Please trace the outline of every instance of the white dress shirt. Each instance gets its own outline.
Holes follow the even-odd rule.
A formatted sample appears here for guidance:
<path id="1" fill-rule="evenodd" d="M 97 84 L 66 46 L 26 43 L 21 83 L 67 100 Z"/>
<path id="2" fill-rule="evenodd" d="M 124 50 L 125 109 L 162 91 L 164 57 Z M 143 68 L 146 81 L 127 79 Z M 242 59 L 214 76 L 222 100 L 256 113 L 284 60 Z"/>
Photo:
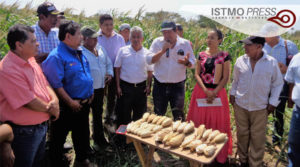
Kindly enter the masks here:
<path id="1" fill-rule="evenodd" d="M 146 61 L 146 56 L 150 54 L 152 54 L 149 50 L 143 47 L 138 51 L 134 50 L 131 45 L 129 45 L 119 49 L 114 66 L 114 67 L 119 68 L 120 66 L 120 79 L 127 82 L 132 83 L 140 83 L 146 80 L 148 75 L 147 76 L 147 71 L 153 71 L 153 67 L 152 65 L 148 65 Z"/>
<path id="2" fill-rule="evenodd" d="M 276 60 L 272 57 L 268 55 L 264 52 L 263 57 L 258 60 L 256 64 L 253 73 L 251 65 L 250 59 L 246 54 L 238 58 L 236 62 L 234 67 L 232 87 L 230 93 L 231 95 L 235 96 L 235 102 L 241 107 L 249 111 L 254 111 L 259 110 L 266 109 L 267 105 L 270 104 L 276 107 L 279 103 L 279 97 L 283 84 L 283 79 Z"/>
<path id="3" fill-rule="evenodd" d="M 98 45 L 97 45 L 96 49 L 97 47 L 98 56 L 95 56 L 93 53 L 83 46 L 82 47 L 81 46 L 83 55 L 88 59 L 90 69 L 92 78 L 93 78 L 93 88 L 95 89 L 104 88 L 105 86 L 105 74 L 113 76 L 113 67 L 110 58 L 108 57 L 106 52 L 105 49 Z"/>
<path id="4" fill-rule="evenodd" d="M 182 81 L 186 79 L 186 66 L 178 63 L 178 59 L 183 59 L 187 54 L 188 52 L 190 55 L 189 60 L 192 65 L 192 69 L 194 67 L 195 63 L 195 57 L 189 41 L 178 36 L 176 44 L 173 48 L 169 49 L 169 57 L 166 57 L 166 53 L 164 53 L 160 59 L 155 63 L 154 64 L 154 75 L 157 80 L 162 83 L 177 83 Z M 155 54 L 162 50 L 165 40 L 164 42 L 164 37 L 157 37 L 153 42 L 150 48 L 150 51 Z M 153 56 L 153 54 L 148 56 L 147 57 L 147 64 L 151 64 Z M 178 54 L 178 52 L 181 48 L 184 52 L 183 56 Z"/>
<path id="5" fill-rule="evenodd" d="M 299 108 L 300 104 L 300 53 L 296 54 L 291 61 L 286 74 L 285 76 L 285 80 L 290 83 L 293 83 L 294 85 L 294 87 L 292 93 L 292 99 Z"/>

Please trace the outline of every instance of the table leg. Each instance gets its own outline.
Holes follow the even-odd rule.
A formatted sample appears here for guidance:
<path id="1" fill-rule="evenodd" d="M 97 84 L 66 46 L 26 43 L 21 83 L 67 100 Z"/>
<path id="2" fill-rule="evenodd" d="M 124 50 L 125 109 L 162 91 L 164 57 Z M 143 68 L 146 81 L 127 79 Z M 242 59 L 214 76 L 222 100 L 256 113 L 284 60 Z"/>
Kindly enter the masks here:
<path id="1" fill-rule="evenodd" d="M 152 166 L 152 162 L 153 156 L 155 149 L 155 147 L 149 146 L 149 150 L 147 156 L 146 166 L 149 167 L 151 167 Z"/>
<path id="2" fill-rule="evenodd" d="M 146 158 L 145 153 L 142 147 L 141 143 L 135 140 L 133 140 L 133 143 L 137 152 L 139 158 L 143 167 L 146 167 L 146 161 L 145 156 Z"/>
<path id="3" fill-rule="evenodd" d="M 190 160 L 189 159 L 190 167 L 200 167 L 198 166 L 203 167 L 203 166 L 202 162 L 201 164 L 197 162 Z"/>

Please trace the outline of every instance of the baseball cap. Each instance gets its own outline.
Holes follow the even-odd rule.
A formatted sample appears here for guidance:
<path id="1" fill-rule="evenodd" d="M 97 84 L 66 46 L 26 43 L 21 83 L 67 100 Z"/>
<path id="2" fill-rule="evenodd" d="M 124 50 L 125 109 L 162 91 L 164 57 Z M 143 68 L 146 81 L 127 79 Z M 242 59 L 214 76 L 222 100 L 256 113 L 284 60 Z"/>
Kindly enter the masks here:
<path id="1" fill-rule="evenodd" d="M 59 14 L 63 15 L 65 13 L 63 12 L 58 11 L 54 5 L 55 4 L 53 4 L 49 2 L 45 2 L 43 3 L 42 4 L 38 6 L 37 13 L 38 17 L 41 14 L 46 14 L 59 15 Z"/>
<path id="2" fill-rule="evenodd" d="M 176 26 L 177 30 L 178 30 L 182 31 L 183 29 L 181 24 L 177 23 L 176 22 Z"/>
<path id="3" fill-rule="evenodd" d="M 164 21 L 161 25 L 161 31 L 170 30 L 176 30 L 176 24 L 174 22 L 170 21 Z"/>
<path id="4" fill-rule="evenodd" d="M 246 44 L 252 44 L 257 43 L 255 44 L 260 44 L 264 45 L 265 41 L 265 38 L 257 36 L 251 36 L 247 38 L 238 42 Z"/>
<path id="5" fill-rule="evenodd" d="M 129 29 L 130 31 L 131 26 L 129 24 L 125 23 L 124 23 L 120 25 L 119 30 L 119 31 L 123 31 L 125 29 Z"/>
<path id="6" fill-rule="evenodd" d="M 93 38 L 97 38 L 99 35 L 96 31 L 89 27 L 83 27 L 81 30 L 81 34 L 85 37 Z"/>

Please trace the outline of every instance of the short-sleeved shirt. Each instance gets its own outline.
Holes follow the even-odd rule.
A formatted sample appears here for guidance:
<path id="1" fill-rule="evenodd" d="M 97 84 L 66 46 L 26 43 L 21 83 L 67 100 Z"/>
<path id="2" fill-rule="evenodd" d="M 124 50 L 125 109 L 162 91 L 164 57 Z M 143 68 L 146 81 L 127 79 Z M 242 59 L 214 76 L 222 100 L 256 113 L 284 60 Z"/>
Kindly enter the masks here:
<path id="1" fill-rule="evenodd" d="M 100 31 L 99 33 L 100 35 L 98 37 L 98 44 L 102 46 L 106 51 L 108 55 L 108 57 L 112 60 L 110 61 L 114 64 L 116 57 L 118 52 L 121 47 L 125 46 L 125 41 L 123 37 L 119 34 L 115 32 L 114 31 L 112 36 L 108 38 Z"/>
<path id="2" fill-rule="evenodd" d="M 155 63 L 154 64 L 154 70 L 153 74 L 158 81 L 162 83 L 177 83 L 185 80 L 186 78 L 186 66 L 177 62 L 179 59 L 183 59 L 187 54 L 188 53 L 190 54 L 189 58 L 189 62 L 191 63 L 193 68 L 195 61 L 195 57 L 189 41 L 185 39 L 178 36 L 177 37 L 177 41 L 174 47 L 170 49 L 169 50 L 169 55 L 167 58 L 166 53 L 163 54 L 159 60 Z M 157 37 L 153 42 L 150 48 L 150 51 L 155 54 L 162 50 L 163 46 L 165 42 L 163 37 Z M 151 64 L 153 56 L 153 54 L 148 56 L 147 57 L 147 64 Z"/>
<path id="3" fill-rule="evenodd" d="M 23 106 L 36 98 L 40 99 L 47 103 L 50 102 L 51 98 L 47 88 L 49 85 L 40 67 L 36 62 L 34 58 L 29 58 L 27 62 L 21 58 L 14 53 L 10 51 L 7 54 L 0 63 L 0 78 L 1 82 L 0 91 L 0 121 L 4 122 L 9 121 L 15 124 L 20 125 L 34 125 L 39 124 L 49 119 L 49 114 L 45 112 L 40 112 L 29 109 Z"/>
<path id="4" fill-rule="evenodd" d="M 58 29 L 56 28 L 52 28 L 48 34 L 48 35 L 41 29 L 37 21 L 36 25 L 33 25 L 32 28 L 34 29 L 37 41 L 39 42 L 38 52 L 39 54 L 46 53 L 50 53 L 53 49 L 57 47 L 60 41 L 59 42 L 58 35 Z"/>
<path id="5" fill-rule="evenodd" d="M 145 81 L 147 78 L 147 71 L 153 71 L 153 69 L 152 65 L 148 65 L 146 61 L 146 56 L 152 53 L 147 49 L 143 47 L 138 51 L 134 50 L 130 44 L 129 46 L 122 47 L 119 51 L 115 62 L 114 67 L 121 67 L 120 74 L 120 79 L 130 83 L 139 83 Z"/>
<path id="6" fill-rule="evenodd" d="M 60 42 L 59 46 L 52 51 L 47 58 L 42 64 L 42 69 L 50 84 L 54 89 L 60 88 L 64 88 L 64 89 L 72 99 L 86 99 L 93 95 L 93 80 L 90 73 L 89 63 L 85 56 L 83 55 L 81 50 L 77 50 L 73 49 L 65 44 L 64 42 Z"/>
<path id="7" fill-rule="evenodd" d="M 294 85 L 294 87 L 292 93 L 292 99 L 299 108 L 300 104 L 300 53 L 296 54 L 291 61 L 286 74 L 285 76 L 285 80 L 290 83 L 293 83 Z"/>
<path id="8" fill-rule="evenodd" d="M 93 78 L 93 85 L 94 89 L 104 88 L 105 86 L 105 74 L 113 76 L 113 66 L 104 48 L 98 45 L 96 48 L 97 48 L 98 56 L 96 56 L 89 50 L 83 46 L 82 47 L 81 46 L 83 55 L 88 59 L 91 75 Z"/>
<path id="9" fill-rule="evenodd" d="M 215 68 L 216 64 L 224 64 L 224 62 L 228 61 L 232 60 L 231 59 L 230 55 L 226 52 L 220 51 L 217 55 L 213 57 L 210 56 L 205 52 L 204 51 L 199 53 L 199 58 L 198 58 L 200 62 L 201 68 L 200 76 L 204 84 L 213 85 L 214 78 L 215 72 Z"/>

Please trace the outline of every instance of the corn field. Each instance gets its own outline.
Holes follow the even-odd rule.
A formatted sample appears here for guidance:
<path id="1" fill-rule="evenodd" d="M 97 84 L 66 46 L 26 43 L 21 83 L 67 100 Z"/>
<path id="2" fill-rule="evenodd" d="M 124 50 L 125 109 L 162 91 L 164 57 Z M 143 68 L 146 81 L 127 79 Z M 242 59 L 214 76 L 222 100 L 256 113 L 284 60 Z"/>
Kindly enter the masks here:
<path id="1" fill-rule="evenodd" d="M 153 40 L 157 37 L 162 35 L 160 31 L 160 26 L 163 20 L 170 20 L 182 24 L 184 31 L 184 37 L 192 42 L 194 53 L 197 56 L 200 51 L 204 51 L 206 47 L 205 39 L 210 28 L 197 20 L 187 20 L 176 13 L 160 11 L 155 13 L 146 13 L 142 6 L 134 17 L 129 17 L 130 12 L 120 12 L 113 10 L 107 12 L 113 16 L 115 29 L 117 31 L 120 24 L 125 22 L 130 24 L 132 26 L 140 26 L 144 31 L 144 47 L 149 48 Z M 9 6 L 5 5 L 3 1 L 0 5 L 0 59 L 2 59 L 9 50 L 6 40 L 8 29 L 12 26 L 17 23 L 28 25 L 35 25 L 38 19 L 36 15 L 36 8 L 32 7 L 31 3 L 27 4 L 24 8 L 20 9 L 17 2 Z M 220 46 L 220 49 L 229 52 L 232 58 L 232 68 L 238 56 L 243 55 L 244 51 L 242 44 L 239 44 L 238 41 L 248 36 L 247 35 L 234 31 L 220 25 L 216 26 L 224 33 L 224 40 Z M 82 12 L 77 15 L 73 14 L 73 9 L 69 8 L 64 9 L 65 13 L 66 19 L 73 20 L 83 25 L 88 25 L 97 30 L 99 29 L 99 22 L 98 20 L 101 13 L 88 17 Z M 265 162 L 267 166 L 274 166 L 274 165 L 278 159 L 286 160 L 286 156 L 285 152 L 281 153 L 274 153 L 270 139 L 266 144 L 266 151 L 268 152 L 267 161 L 265 155 Z M 188 70 L 186 84 L 185 111 L 187 113 L 191 95 L 196 82 L 194 78 L 194 70 Z M 115 161 L 111 162 L 108 166 L 138 166 L 139 163 L 136 155 L 132 157 L 131 155 L 125 157 L 125 165 L 124 164 L 120 157 L 122 155 L 117 154 Z M 290 108 L 286 113 L 284 141 L 286 142 L 291 114 L 292 110 Z M 298 48 L 300 48 L 300 37 L 295 36 L 288 34 L 284 34 L 283 37 L 287 39 L 292 40 L 297 44 Z M 272 134 L 273 128 L 272 124 L 274 121 L 272 116 L 269 117 L 268 134 L 269 139 Z M 235 133 L 235 126 L 233 114 L 231 115 L 232 121 L 232 126 L 233 136 Z M 152 98 L 149 96 L 149 103 L 152 104 Z M 227 84 L 226 89 L 229 90 L 231 85 Z M 284 162 L 280 165 L 285 166 L 287 162 Z M 232 109 L 230 113 L 234 113 Z M 168 115 L 171 115 L 168 110 Z"/>

